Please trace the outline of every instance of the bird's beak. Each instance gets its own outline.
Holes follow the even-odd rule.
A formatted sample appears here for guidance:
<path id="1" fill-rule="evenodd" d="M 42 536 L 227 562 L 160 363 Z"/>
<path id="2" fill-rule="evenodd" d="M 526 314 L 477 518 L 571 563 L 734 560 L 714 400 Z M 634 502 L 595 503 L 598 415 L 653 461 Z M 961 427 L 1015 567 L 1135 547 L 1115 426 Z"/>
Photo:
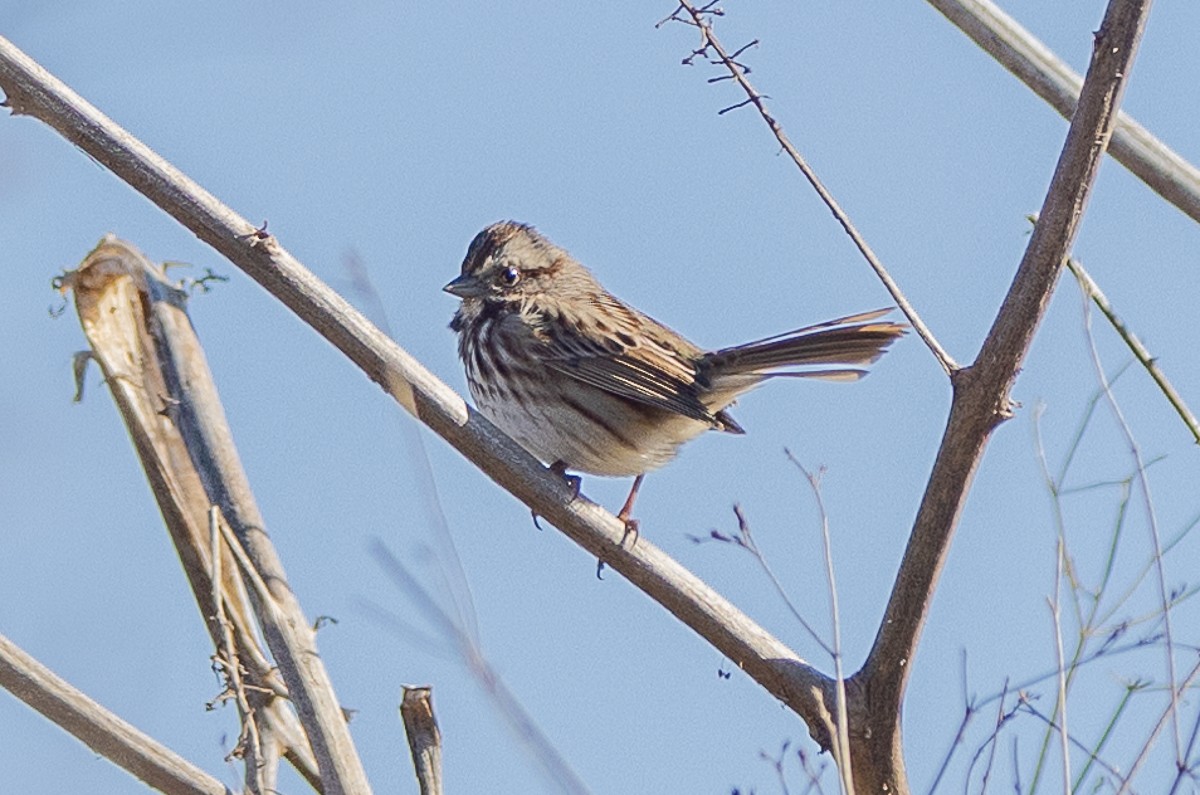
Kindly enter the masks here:
<path id="1" fill-rule="evenodd" d="M 473 275 L 463 274 L 444 286 L 444 291 L 462 299 L 480 297 L 484 295 L 486 291 L 486 287 L 477 280 Z"/>

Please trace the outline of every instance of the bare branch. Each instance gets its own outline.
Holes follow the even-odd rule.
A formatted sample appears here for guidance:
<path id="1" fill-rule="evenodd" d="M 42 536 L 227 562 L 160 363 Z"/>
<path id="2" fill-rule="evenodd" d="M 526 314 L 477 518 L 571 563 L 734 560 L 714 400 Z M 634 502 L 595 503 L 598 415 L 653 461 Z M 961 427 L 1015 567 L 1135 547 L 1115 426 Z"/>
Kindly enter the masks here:
<path id="1" fill-rule="evenodd" d="M 856 792 L 853 779 L 852 748 L 849 737 L 850 725 L 848 709 L 841 637 L 841 618 L 833 558 L 828 515 L 821 490 L 821 469 L 815 474 L 806 469 L 790 452 L 785 450 L 787 457 L 803 474 L 808 483 L 816 501 L 821 524 L 822 548 L 830 600 L 830 614 L 833 637 L 832 644 L 836 686 L 837 728 L 835 748 L 835 757 L 845 793 L 849 795 Z"/>
<path id="2" fill-rule="evenodd" d="M 1034 232 L 1009 291 L 974 364 L 953 376 L 954 395 L 949 420 L 879 632 L 864 668 L 854 677 L 868 693 L 874 728 L 893 725 L 893 736 L 873 738 L 873 746 L 883 757 L 866 762 L 869 769 L 885 769 L 887 756 L 901 757 L 899 729 L 893 718 L 898 714 L 914 656 L 937 581 L 945 561 L 969 486 L 993 430 L 1011 414 L 1010 392 L 1075 237 L 1115 121 L 1115 117 L 1149 11 L 1149 0 L 1111 0 L 1095 40 L 1092 60 L 1076 112 Z"/>
<path id="3" fill-rule="evenodd" d="M 977 44 L 1067 119 L 1072 119 L 1082 84 L 1080 76 L 1018 23 L 989 0 L 927 0 Z M 1200 171 L 1160 141 L 1124 111 L 1118 114 L 1108 152 L 1158 194 L 1196 221 L 1200 221 Z"/>
<path id="4" fill-rule="evenodd" d="M 1060 533 L 1056 546 L 1056 561 L 1054 595 L 1049 604 L 1052 618 L 1058 674 L 1056 678 L 1057 690 L 1055 709 L 1052 718 L 1057 714 L 1059 718 L 1059 732 L 1062 761 L 1063 792 L 1071 792 L 1068 716 L 1068 674 L 1063 643 L 1061 619 L 1061 592 L 1067 555 L 1065 541 Z M 1037 778 L 1036 773 L 1031 788 L 1036 791 Z"/>
<path id="5" fill-rule="evenodd" d="M 960 367 L 939 343 L 845 212 L 792 143 L 777 121 L 768 111 L 765 104 L 766 96 L 758 92 L 745 76 L 750 72 L 734 58 L 747 48 L 742 48 L 732 55 L 728 54 L 714 34 L 708 17 L 714 15 L 711 3 L 698 8 L 687 0 L 682 0 L 677 11 L 667 20 L 682 22 L 698 29 L 701 35 L 701 47 L 693 53 L 693 57 L 706 56 L 709 50 L 716 54 L 710 62 L 724 67 L 747 95 L 747 99 L 722 109 L 720 115 L 747 105 L 754 105 L 778 142 L 820 197 L 881 281 L 916 332 L 933 354 L 944 371 L 950 376 Z M 684 63 L 691 63 L 691 59 L 685 59 Z"/>
<path id="6" fill-rule="evenodd" d="M 27 704 L 86 744 L 97 753 L 109 759 L 152 787 L 169 795 L 229 795 L 229 790 L 219 781 L 93 701 L 49 670 L 6 638 L 0 634 L 0 685 Z"/>
<path id="7" fill-rule="evenodd" d="M 828 748 L 833 700 L 830 680 L 645 538 L 630 548 L 622 544 L 626 525 L 600 506 L 576 494 L 521 447 L 474 411 L 454 392 L 291 256 L 275 239 L 242 218 L 93 107 L 0 36 L 0 83 L 14 112 L 31 115 L 45 122 L 147 197 L 248 274 L 340 350 L 404 407 L 503 487 L 593 555 L 620 573 L 712 644 L 742 670 L 804 718 L 819 744 Z M 232 522 L 233 517 L 221 500 L 215 500 Z"/>

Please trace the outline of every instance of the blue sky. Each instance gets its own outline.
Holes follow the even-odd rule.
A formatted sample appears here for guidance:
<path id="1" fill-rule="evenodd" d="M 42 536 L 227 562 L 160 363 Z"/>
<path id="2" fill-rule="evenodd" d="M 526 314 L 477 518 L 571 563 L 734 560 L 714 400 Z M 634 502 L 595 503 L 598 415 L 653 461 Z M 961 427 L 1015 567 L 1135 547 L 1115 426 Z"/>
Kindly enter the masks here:
<path id="1" fill-rule="evenodd" d="M 613 292 L 709 348 L 889 304 L 887 295 L 750 110 L 716 114 L 741 98 L 706 67 L 680 65 L 697 40 L 684 26 L 654 27 L 670 4 L 442 4 L 0 3 L 1 33 L 245 217 L 261 222 L 319 276 L 346 294 L 351 251 L 368 267 L 396 340 L 459 391 L 466 386 L 447 324 L 456 302 L 442 293 L 477 230 L 502 217 L 531 222 L 589 266 Z M 258 287 L 143 198 L 35 120 L 0 117 L 0 231 L 8 280 L 0 296 L 0 514 L 0 631 L 117 713 L 231 784 L 237 774 L 221 761 L 236 732 L 234 711 L 204 712 L 219 685 L 208 669 L 211 650 L 123 427 L 95 372 L 85 402 L 72 406 L 71 354 L 85 345 L 72 312 L 54 320 L 49 282 L 111 230 L 158 260 L 183 261 L 233 277 L 190 306 L 268 526 L 306 611 L 338 618 L 318 639 L 376 791 L 416 792 L 396 711 L 402 683 L 433 685 L 452 792 L 553 792 L 455 657 L 393 634 L 362 607 L 365 601 L 412 613 L 369 550 L 379 538 L 436 590 L 441 577 L 413 423 L 358 371 Z M 731 48 L 759 38 L 745 58 L 774 113 L 844 206 L 941 341 L 960 362 L 973 358 L 1012 277 L 1062 144 L 1066 123 L 924 3 L 730 3 L 716 31 Z M 424 430 L 431 474 L 473 590 L 484 654 L 594 792 L 780 792 L 762 752 L 808 742 L 798 721 L 720 656 L 614 573 L 597 582 L 592 559 L 554 532 L 533 529 L 527 510 Z M 912 336 L 894 347 L 861 384 L 774 383 L 740 401 L 736 414 L 747 436 L 707 435 L 646 481 L 638 507 L 644 533 L 819 667 L 831 669 L 747 555 L 686 537 L 735 528 L 731 504 L 743 504 L 761 545 L 807 618 L 827 632 L 827 601 L 814 500 L 782 449 L 824 474 L 849 668 L 856 669 L 870 646 L 944 425 L 950 387 L 932 358 Z M 1060 462 L 1095 386 L 1075 284 L 1063 281 L 1016 387 L 1019 414 L 996 434 L 978 475 L 917 656 L 905 714 L 909 772 L 916 790 L 926 791 L 960 720 L 964 652 L 969 690 L 982 696 L 1053 667 L 1055 650 L 1046 599 L 1054 588 L 1054 514 L 1038 468 L 1032 417 L 1041 404 L 1047 456 Z M 1075 251 L 1185 396 L 1200 404 L 1193 321 L 1200 279 L 1197 226 L 1111 161 L 1105 163 Z M 1157 3 L 1124 107 L 1190 161 L 1200 161 L 1196 4 Z M 0 766 L 14 792 L 144 792 L 144 787 L 5 694 L 0 696 Z M 1198 513 L 1196 446 L 1141 371 L 1129 370 L 1115 390 L 1148 459 L 1162 532 L 1175 535 Z M 1003 6 L 1081 72 L 1105 4 L 1027 1 Z M 1095 662 L 1074 722 L 1088 738 L 1134 674 L 1163 681 L 1162 653 Z M 1068 536 L 1082 572 L 1094 574 L 1106 545 L 1118 494 L 1101 488 L 1066 502 Z M 1133 465 L 1109 414 L 1101 410 L 1072 470 L 1076 485 L 1127 477 Z M 1193 577 L 1197 542 L 1189 536 L 1167 561 L 1171 584 Z M 1134 505 L 1127 582 L 1145 555 L 1145 510 Z M 588 477 L 584 492 L 615 509 L 629 484 Z M 1100 323 L 1096 343 L 1110 373 L 1129 356 Z M 1186 605 L 1176 619 L 1181 638 L 1195 644 L 1196 610 Z M 1039 733 L 1019 725 L 1026 782 Z M 950 780 L 959 788 L 979 734 L 957 758 Z M 1131 617 L 1154 606 L 1145 588 L 1127 608 Z M 1149 715 L 1162 706 L 1152 692 L 1137 703 Z M 1112 762 L 1128 766 L 1133 753 L 1116 746 Z"/>

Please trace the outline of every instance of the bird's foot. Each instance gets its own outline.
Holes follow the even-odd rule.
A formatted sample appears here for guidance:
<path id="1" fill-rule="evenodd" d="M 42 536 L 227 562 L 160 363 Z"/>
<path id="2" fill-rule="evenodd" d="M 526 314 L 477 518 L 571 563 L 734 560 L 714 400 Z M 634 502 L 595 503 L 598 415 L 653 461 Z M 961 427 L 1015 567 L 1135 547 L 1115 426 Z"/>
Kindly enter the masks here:
<path id="1" fill-rule="evenodd" d="M 620 544 L 624 546 L 625 541 L 632 535 L 631 549 L 636 545 L 639 535 L 639 522 L 631 517 L 634 504 L 644 477 L 644 473 L 636 476 L 629 494 L 624 504 L 617 515 L 617 519 L 623 523 L 625 528 Z"/>
<path id="2" fill-rule="evenodd" d="M 582 480 L 581 476 L 567 474 L 567 464 L 560 460 L 554 462 L 548 467 L 550 471 L 560 476 L 572 492 L 572 500 L 580 496 Z M 540 524 L 537 512 L 535 510 L 531 512 L 535 526 L 539 531 L 543 529 Z"/>
<path id="3" fill-rule="evenodd" d="M 632 537 L 632 541 L 630 545 L 631 549 L 635 547 L 639 538 L 639 521 L 629 517 L 622 512 L 617 517 L 624 525 L 624 531 L 619 545 L 624 546 L 626 540 Z"/>

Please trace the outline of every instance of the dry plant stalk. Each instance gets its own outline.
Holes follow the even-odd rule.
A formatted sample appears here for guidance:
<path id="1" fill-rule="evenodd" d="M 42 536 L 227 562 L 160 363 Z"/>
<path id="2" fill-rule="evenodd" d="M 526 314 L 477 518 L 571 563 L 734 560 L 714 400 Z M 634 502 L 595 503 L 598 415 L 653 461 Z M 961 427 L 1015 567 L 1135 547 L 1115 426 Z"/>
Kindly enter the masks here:
<path id="1" fill-rule="evenodd" d="M 941 345 L 845 211 L 795 146 L 766 106 L 766 97 L 753 86 L 748 78 L 749 70 L 737 58 L 742 52 L 758 42 L 753 42 L 732 53 L 728 52 L 713 31 L 711 17 L 723 14 L 715 0 L 699 6 L 689 0 L 680 0 L 677 8 L 670 16 L 659 22 L 659 27 L 668 22 L 678 22 L 695 28 L 701 35 L 700 45 L 683 63 L 690 66 L 698 57 L 705 57 L 711 64 L 724 68 L 745 94 L 747 99 L 720 110 L 720 115 L 745 106 L 754 106 L 783 150 L 798 168 L 884 286 L 914 330 L 926 345 L 946 374 L 951 377 L 961 367 Z"/>
<path id="2" fill-rule="evenodd" d="M 242 566 L 227 544 L 215 543 L 215 525 L 210 529 L 210 509 L 215 505 L 222 509 L 213 516 L 256 513 L 246 488 L 229 482 L 228 467 L 239 466 L 206 361 L 185 309 L 186 293 L 166 280 L 164 274 L 131 245 L 107 235 L 78 268 L 57 280 L 61 288 L 73 292 L 79 318 L 92 349 L 87 355 L 99 365 L 133 441 L 216 649 L 215 664 L 222 669 L 229 689 L 216 700 L 233 699 L 239 706 L 243 728 L 241 740 L 231 755 L 245 758 L 247 784 L 251 791 L 271 790 L 279 755 L 285 756 L 314 787 L 323 783 L 327 766 L 319 768 L 305 735 L 313 730 L 302 710 L 299 720 L 288 704 L 289 686 L 294 694 L 299 675 L 291 674 L 282 660 L 278 671 L 257 643 L 253 608 L 260 609 L 265 637 L 280 634 L 269 625 L 281 623 L 279 609 L 243 587 Z M 331 693 L 317 700 L 333 703 L 336 721 L 345 731 L 344 722 Z M 327 681 L 305 681 L 300 687 L 329 689 Z"/>
<path id="3" fill-rule="evenodd" d="M 404 686 L 400 711 L 413 763 L 420 788 L 421 795 L 442 795 L 441 734 L 432 705 L 431 687 Z"/>
<path id="4" fill-rule="evenodd" d="M 1200 444 L 1200 423 L 1179 393 L 1163 372 L 1156 359 L 1137 336 L 1123 321 L 1099 286 L 1080 262 L 1069 257 L 1066 264 L 1079 283 L 1081 290 L 1094 302 L 1137 360 L 1145 369 L 1183 422 L 1197 443 Z"/>

